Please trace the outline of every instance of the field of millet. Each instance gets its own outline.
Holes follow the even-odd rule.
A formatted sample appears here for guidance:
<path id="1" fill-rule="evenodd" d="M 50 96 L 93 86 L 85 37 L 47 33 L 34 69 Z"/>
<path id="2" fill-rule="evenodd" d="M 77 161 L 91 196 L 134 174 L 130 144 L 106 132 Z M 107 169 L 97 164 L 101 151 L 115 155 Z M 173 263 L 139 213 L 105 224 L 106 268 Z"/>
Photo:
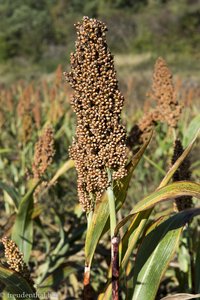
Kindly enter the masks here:
<path id="1" fill-rule="evenodd" d="M 101 21 L 85 17 L 76 25 L 77 35 L 75 51 L 71 54 L 69 67 L 59 65 L 55 73 L 29 82 L 23 80 L 8 84 L 2 84 L 0 92 L 0 217 L 1 254 L 0 277 L 2 299 L 119 299 L 149 300 L 158 299 L 179 299 L 177 294 L 182 294 L 182 299 L 189 299 L 200 293 L 199 251 L 200 247 L 199 199 L 200 193 L 199 177 L 200 173 L 199 140 L 200 116 L 199 112 L 200 84 L 197 74 L 190 74 L 177 70 L 173 76 L 170 62 L 163 57 L 154 58 L 150 54 L 137 56 L 124 55 L 113 57 L 106 40 L 107 26 Z"/>

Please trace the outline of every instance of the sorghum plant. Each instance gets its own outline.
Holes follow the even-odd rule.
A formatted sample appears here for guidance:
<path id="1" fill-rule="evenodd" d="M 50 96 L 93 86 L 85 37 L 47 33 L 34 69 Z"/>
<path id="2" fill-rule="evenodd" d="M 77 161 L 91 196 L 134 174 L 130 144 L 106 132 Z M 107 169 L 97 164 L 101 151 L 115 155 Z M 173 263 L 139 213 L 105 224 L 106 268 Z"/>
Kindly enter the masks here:
<path id="1" fill-rule="evenodd" d="M 113 237 L 116 224 L 115 207 L 114 196 L 112 191 L 114 179 L 123 178 L 126 174 L 125 166 L 127 158 L 126 155 L 126 135 L 125 130 L 120 121 L 120 116 L 124 99 L 119 90 L 114 67 L 113 58 L 107 46 L 105 33 L 107 29 L 105 24 L 95 19 L 91 19 L 84 17 L 81 23 L 76 24 L 78 38 L 76 44 L 76 52 L 71 54 L 71 72 L 65 74 L 67 79 L 75 91 L 72 101 L 72 105 L 77 116 L 77 121 L 76 136 L 70 150 L 71 158 L 74 159 L 76 168 L 78 172 L 78 190 L 79 200 L 83 208 L 90 217 L 95 205 L 100 201 L 102 196 L 107 188 L 110 193 L 111 227 L 111 237 Z M 113 249 L 112 250 L 112 257 L 114 256 Z"/>

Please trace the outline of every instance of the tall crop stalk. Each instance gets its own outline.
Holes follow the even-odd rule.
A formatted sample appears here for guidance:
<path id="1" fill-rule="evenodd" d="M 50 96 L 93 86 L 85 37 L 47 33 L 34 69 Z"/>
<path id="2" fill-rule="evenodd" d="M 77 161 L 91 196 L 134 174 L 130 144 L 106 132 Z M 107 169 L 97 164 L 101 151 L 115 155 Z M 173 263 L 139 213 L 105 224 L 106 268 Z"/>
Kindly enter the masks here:
<path id="1" fill-rule="evenodd" d="M 127 159 L 126 154 L 126 135 L 125 130 L 120 121 L 120 116 L 124 99 L 118 88 L 118 84 L 112 56 L 107 45 L 105 33 L 107 29 L 105 24 L 95 19 L 90 19 L 85 16 L 81 22 L 76 24 L 78 38 L 76 44 L 76 52 L 71 54 L 71 67 L 72 71 L 66 74 L 66 78 L 74 89 L 75 91 L 72 101 L 72 105 L 77 116 L 77 121 L 76 136 L 70 149 L 71 158 L 75 160 L 75 166 L 78 172 L 78 190 L 79 200 L 88 217 L 88 230 L 90 229 L 91 219 L 90 214 L 101 201 L 103 195 L 107 190 L 109 204 L 111 237 L 112 243 L 111 260 L 113 264 L 113 286 L 115 290 L 116 300 L 118 296 L 118 247 L 119 241 L 114 235 L 114 230 L 116 226 L 116 221 L 115 198 L 113 188 L 113 180 L 123 178 L 126 174 L 125 164 Z M 85 291 L 89 285 L 90 273 L 90 264 L 86 261 L 84 281 Z M 87 292 L 85 292 L 85 297 L 88 297 Z"/>
<path id="2" fill-rule="evenodd" d="M 116 215 L 115 198 L 113 187 L 113 184 L 112 171 L 108 169 L 108 171 L 107 169 L 108 175 L 109 185 L 107 189 L 108 198 L 109 206 L 110 224 L 111 244 L 111 258 L 112 278 L 112 299 L 114 300 L 118 300 L 119 298 L 119 241 L 120 241 L 118 236 L 115 236 L 115 230 L 117 223 Z"/>

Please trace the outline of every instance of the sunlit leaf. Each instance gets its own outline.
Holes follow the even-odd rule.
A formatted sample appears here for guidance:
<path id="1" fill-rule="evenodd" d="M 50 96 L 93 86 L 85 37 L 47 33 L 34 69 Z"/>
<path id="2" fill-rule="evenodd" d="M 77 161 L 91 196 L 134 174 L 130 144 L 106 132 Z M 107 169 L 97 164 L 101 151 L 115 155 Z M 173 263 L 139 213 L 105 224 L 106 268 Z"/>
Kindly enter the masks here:
<path id="1" fill-rule="evenodd" d="M 200 184 L 195 183 L 187 181 L 178 181 L 180 182 L 175 182 L 169 185 L 156 190 L 156 191 L 152 193 L 137 203 L 128 216 L 123 219 L 116 227 L 115 232 L 115 234 L 117 234 L 120 228 L 125 224 L 132 218 L 133 218 L 136 213 L 146 210 L 150 208 L 163 201 L 173 199 L 184 195 L 191 196 L 198 198 L 200 198 Z"/>
<path id="2" fill-rule="evenodd" d="M 154 300 L 161 280 L 164 273 L 169 263 L 172 258 L 177 247 L 179 241 L 180 235 L 184 226 L 189 220 L 195 216 L 200 214 L 200 208 L 195 209 L 190 209 L 176 214 L 163 222 L 159 225 L 146 236 L 141 245 L 137 253 L 134 271 L 134 289 L 132 299 L 129 293 L 128 299 L 137 300 L 143 299 L 144 300 Z"/>
<path id="3" fill-rule="evenodd" d="M 39 180 L 35 180 L 32 184 L 32 185 L 26 194 L 22 199 L 20 202 L 19 206 L 18 211 L 14 225 L 12 229 L 12 238 L 16 243 L 18 246 L 20 250 L 24 255 L 24 258 L 25 262 L 28 262 L 30 255 L 32 247 L 33 237 L 33 221 L 32 217 L 33 207 L 33 194 L 35 190 L 39 183 Z"/>

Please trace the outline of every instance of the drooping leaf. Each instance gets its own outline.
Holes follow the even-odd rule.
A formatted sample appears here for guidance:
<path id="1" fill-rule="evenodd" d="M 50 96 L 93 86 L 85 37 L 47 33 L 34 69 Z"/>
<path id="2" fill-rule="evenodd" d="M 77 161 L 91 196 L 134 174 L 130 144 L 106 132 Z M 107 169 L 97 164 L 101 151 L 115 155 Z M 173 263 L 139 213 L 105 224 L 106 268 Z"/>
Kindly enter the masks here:
<path id="1" fill-rule="evenodd" d="M 14 225 L 12 229 L 12 238 L 16 243 L 18 246 L 20 250 L 24 255 L 24 258 L 25 262 L 28 262 L 32 248 L 33 236 L 33 221 L 32 217 L 33 207 L 33 194 L 35 190 L 39 183 L 39 180 L 35 180 L 32 184 L 32 185 L 20 202 L 18 209 L 18 211 Z"/>
<path id="2" fill-rule="evenodd" d="M 172 258 L 177 247 L 179 241 L 180 235 L 185 224 L 192 218 L 200 214 L 200 208 L 190 209 L 176 214 L 163 222 L 150 232 L 144 239 L 137 253 L 134 271 L 134 288 L 132 298 L 132 300 L 151 300 L 155 299 L 156 294 L 161 280 L 164 273 L 169 263 Z M 131 299 L 129 293 L 128 299 Z"/>
<path id="3" fill-rule="evenodd" d="M 133 218 L 136 213 L 146 210 L 150 208 L 163 201 L 173 199 L 182 196 L 186 195 L 191 196 L 198 198 L 200 198 L 200 184 L 187 181 L 178 181 L 180 182 L 175 182 L 167 186 L 161 187 L 163 188 L 158 189 L 137 203 L 128 216 L 123 219 L 116 227 L 115 232 L 115 234 L 117 234 L 120 228 L 125 224 L 132 218 Z"/>
<path id="4" fill-rule="evenodd" d="M 5 183 L 1 182 L 0 183 L 0 189 L 4 190 L 10 197 L 12 200 L 15 207 L 18 208 L 18 204 L 19 204 L 20 197 L 17 191 L 12 187 Z"/>
<path id="5" fill-rule="evenodd" d="M 0 266 L 0 281 L 6 285 L 6 291 L 12 294 L 18 295 L 18 299 L 31 299 L 31 300 L 35 299 L 39 299 L 36 294 L 32 287 L 29 284 L 21 275 L 9 269 Z M 25 296 L 26 294 L 27 296 L 27 297 Z"/>
<path id="6" fill-rule="evenodd" d="M 190 143 L 186 148 L 179 158 L 178 158 L 174 164 L 169 170 L 161 182 L 159 186 L 159 188 L 160 188 L 168 184 L 170 180 L 178 168 L 185 159 L 192 149 L 193 146 L 199 134 L 199 130 L 200 131 L 199 129 Z"/>
<path id="7" fill-rule="evenodd" d="M 56 173 L 50 181 L 49 184 L 49 186 L 53 185 L 58 179 L 58 178 L 64 174 L 70 169 L 74 167 L 74 162 L 73 160 L 69 160 L 67 161 L 58 169 Z"/>

